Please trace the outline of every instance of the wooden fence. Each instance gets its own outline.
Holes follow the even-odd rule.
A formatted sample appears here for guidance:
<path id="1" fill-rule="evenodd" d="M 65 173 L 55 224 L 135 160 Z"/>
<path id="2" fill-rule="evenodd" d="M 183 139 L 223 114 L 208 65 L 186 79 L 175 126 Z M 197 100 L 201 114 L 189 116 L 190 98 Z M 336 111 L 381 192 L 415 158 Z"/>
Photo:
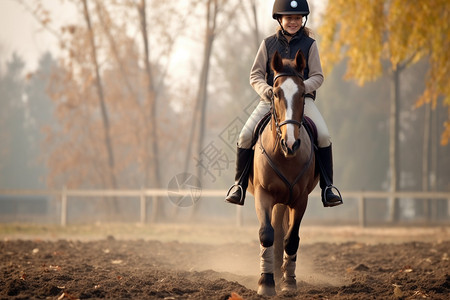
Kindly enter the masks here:
<path id="1" fill-rule="evenodd" d="M 61 200 L 61 218 L 60 223 L 63 227 L 67 225 L 68 203 L 70 197 L 135 197 L 139 199 L 140 203 L 140 222 L 145 223 L 147 219 L 147 198 L 168 197 L 168 190 L 160 189 L 108 190 L 79 190 L 62 188 L 61 190 L 12 190 L 0 189 L 0 196 L 53 196 Z M 450 209 L 450 193 L 440 192 L 402 192 L 366 191 L 345 191 L 341 193 L 347 199 L 356 199 L 358 202 L 358 219 L 359 225 L 363 227 L 367 225 L 366 206 L 367 201 L 375 199 L 398 199 L 403 198 L 427 200 L 432 200 L 443 199 L 448 201 L 448 208 Z M 201 190 L 201 197 L 214 197 L 223 198 L 226 193 L 224 190 Z M 236 220 L 238 225 L 242 225 L 242 212 L 241 207 L 237 206 Z M 178 190 L 177 194 L 190 194 L 191 190 Z M 311 197 L 320 197 L 319 192 L 312 192 Z M 450 211 L 446 211 L 449 216 Z"/>

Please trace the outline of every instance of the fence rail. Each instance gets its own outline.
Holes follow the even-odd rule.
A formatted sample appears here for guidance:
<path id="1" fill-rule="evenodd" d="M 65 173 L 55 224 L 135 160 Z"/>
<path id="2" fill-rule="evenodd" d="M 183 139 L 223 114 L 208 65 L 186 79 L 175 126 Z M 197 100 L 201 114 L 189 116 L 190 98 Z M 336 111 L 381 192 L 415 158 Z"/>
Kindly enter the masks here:
<path id="1" fill-rule="evenodd" d="M 146 200 L 148 196 L 154 199 L 157 197 L 167 197 L 169 191 L 164 189 L 141 189 L 115 190 L 111 189 L 107 190 L 84 190 L 63 188 L 59 190 L 54 189 L 50 190 L 22 190 L 0 189 L 0 196 L 54 196 L 60 199 L 61 203 L 61 216 L 60 225 L 67 226 L 68 202 L 68 197 L 137 197 L 140 201 L 140 222 L 145 223 L 147 219 L 147 213 Z M 448 210 L 447 214 L 450 214 L 450 193 L 446 192 L 423 192 L 403 191 L 399 192 L 371 191 L 343 191 L 342 194 L 345 199 L 351 198 L 358 200 L 358 215 L 359 225 L 363 227 L 367 225 L 366 210 L 366 202 L 370 199 L 395 199 L 404 198 L 428 200 L 437 199 L 443 199 L 448 201 Z M 201 197 L 218 197 L 223 198 L 226 193 L 226 190 L 201 190 Z M 242 212 L 241 207 L 237 207 L 237 221 L 238 225 L 242 224 Z M 190 194 L 192 190 L 178 190 L 177 194 Z M 315 191 L 310 195 L 313 197 L 320 197 L 319 192 Z"/>

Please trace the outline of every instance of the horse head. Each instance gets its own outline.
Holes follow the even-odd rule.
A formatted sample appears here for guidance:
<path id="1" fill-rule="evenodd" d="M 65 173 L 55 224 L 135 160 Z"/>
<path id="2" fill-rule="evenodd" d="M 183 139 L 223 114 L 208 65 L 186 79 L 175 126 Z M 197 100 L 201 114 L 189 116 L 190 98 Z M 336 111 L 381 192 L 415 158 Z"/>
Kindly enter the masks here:
<path id="1" fill-rule="evenodd" d="M 300 49 L 296 54 L 294 60 L 283 59 L 278 52 L 275 52 L 271 62 L 271 66 L 274 72 L 273 89 L 272 114 L 272 121 L 273 131 L 275 135 L 275 140 L 279 142 L 283 153 L 285 157 L 294 157 L 301 144 L 300 131 L 303 123 L 305 88 L 303 81 L 303 71 L 305 67 L 305 59 Z"/>

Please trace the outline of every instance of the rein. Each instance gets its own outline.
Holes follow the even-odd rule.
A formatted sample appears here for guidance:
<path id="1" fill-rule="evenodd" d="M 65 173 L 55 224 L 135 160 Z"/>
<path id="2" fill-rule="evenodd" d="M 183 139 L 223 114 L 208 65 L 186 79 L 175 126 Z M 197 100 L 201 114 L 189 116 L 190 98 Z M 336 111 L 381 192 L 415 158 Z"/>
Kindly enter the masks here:
<path id="1" fill-rule="evenodd" d="M 276 112 L 274 104 L 274 98 L 273 94 L 271 99 L 272 105 L 272 116 L 275 123 L 276 130 L 277 132 L 277 136 L 274 144 L 277 145 L 282 135 L 281 130 L 281 126 L 289 124 L 293 124 L 299 126 L 300 129 L 303 126 L 306 130 L 310 138 L 311 144 L 311 149 L 308 161 L 304 167 L 301 170 L 292 183 L 291 183 L 277 166 L 264 147 L 262 139 L 262 135 L 264 128 L 261 128 L 259 134 L 260 138 L 259 141 L 259 146 L 262 152 L 265 156 L 269 164 L 275 172 L 280 178 L 287 186 L 289 190 L 289 200 L 284 204 L 288 206 L 292 204 L 293 200 L 293 189 L 294 187 L 309 168 L 311 165 L 314 153 L 314 146 L 312 134 L 304 125 L 304 117 L 302 117 L 302 121 L 300 122 L 296 120 L 286 120 L 280 123 L 278 123 Z M 279 73 L 274 77 L 274 81 L 280 77 L 285 76 L 299 76 L 303 81 L 303 76 L 298 73 Z"/>
<path id="2" fill-rule="evenodd" d="M 260 136 L 259 143 L 259 147 L 261 151 L 266 157 L 269 164 L 275 172 L 280 178 L 287 186 L 289 190 L 289 200 L 284 204 L 288 206 L 292 204 L 293 200 L 293 189 L 294 187 L 309 168 L 311 165 L 314 152 L 314 146 L 313 139 L 312 135 L 309 130 L 306 130 L 310 138 L 311 144 L 311 149 L 309 158 L 306 164 L 299 173 L 292 183 L 291 183 L 277 166 L 266 150 L 263 145 L 262 137 L 262 133 L 265 128 L 261 128 L 259 135 Z"/>

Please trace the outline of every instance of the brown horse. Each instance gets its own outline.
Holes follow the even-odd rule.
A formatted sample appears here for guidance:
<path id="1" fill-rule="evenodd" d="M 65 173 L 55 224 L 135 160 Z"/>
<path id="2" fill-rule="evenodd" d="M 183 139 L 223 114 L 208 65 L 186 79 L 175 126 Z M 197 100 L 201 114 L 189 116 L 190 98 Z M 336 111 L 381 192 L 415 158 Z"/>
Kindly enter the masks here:
<path id="1" fill-rule="evenodd" d="M 314 145 L 304 125 L 304 105 L 305 89 L 303 81 L 303 71 L 305 67 L 305 60 L 303 55 L 299 50 L 294 60 L 282 59 L 280 55 L 276 52 L 271 62 L 271 66 L 274 71 L 273 98 L 270 124 L 263 129 L 255 146 L 255 150 L 253 171 L 249 181 L 249 191 L 254 195 L 257 215 L 260 225 L 259 236 L 261 245 L 260 260 L 261 276 L 258 283 L 258 294 L 271 296 L 276 294 L 275 287 L 274 272 L 281 280 L 281 291 L 296 291 L 295 269 L 296 265 L 296 256 L 299 244 L 299 227 L 307 206 L 308 196 L 317 184 L 319 176 L 315 169 Z"/>

